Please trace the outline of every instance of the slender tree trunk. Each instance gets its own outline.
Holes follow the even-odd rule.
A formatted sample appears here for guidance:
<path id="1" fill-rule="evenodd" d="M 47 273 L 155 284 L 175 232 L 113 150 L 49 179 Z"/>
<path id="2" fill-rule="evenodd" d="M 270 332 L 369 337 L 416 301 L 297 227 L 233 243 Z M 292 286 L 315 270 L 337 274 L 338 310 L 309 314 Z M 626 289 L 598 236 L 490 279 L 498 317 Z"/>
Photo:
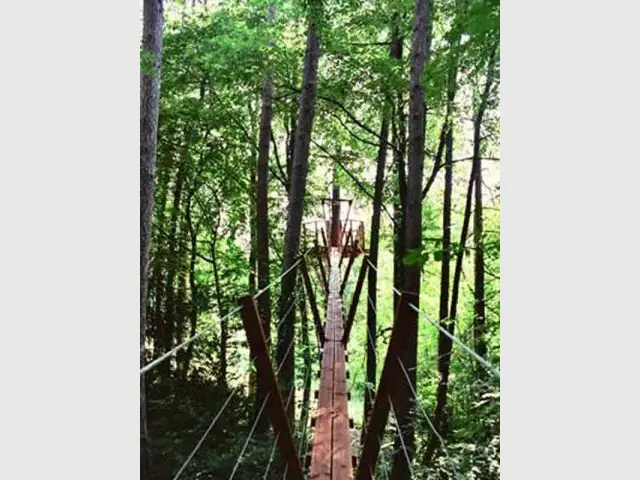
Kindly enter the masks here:
<path id="1" fill-rule="evenodd" d="M 450 62 L 447 84 L 447 102 L 445 118 L 442 132 L 445 139 L 445 187 L 443 203 L 443 246 L 441 280 L 440 313 L 440 325 L 453 334 L 453 318 L 450 314 L 449 303 L 451 244 L 451 219 L 453 180 L 453 109 L 457 86 L 458 60 L 454 52 Z M 436 405 L 434 415 L 434 425 L 441 436 L 446 436 L 448 430 L 447 399 L 448 383 L 452 350 L 452 341 L 440 331 L 438 343 L 438 368 L 440 376 L 436 393 Z M 439 443 L 435 435 L 431 434 L 426 448 L 424 460 L 425 464 L 429 464 Z M 453 50 L 455 52 L 460 42 L 460 35 L 456 34 L 452 42 Z M 439 166 L 437 160 L 433 172 L 429 180 L 435 179 L 436 170 Z M 423 191 L 423 196 L 427 194 L 428 188 Z M 459 283 L 455 288 L 459 288 Z"/>
<path id="2" fill-rule="evenodd" d="M 198 315 L 198 295 L 197 284 L 195 276 L 195 271 L 197 259 L 197 243 L 198 227 L 193 225 L 191 214 L 191 202 L 188 202 L 186 214 L 190 237 L 189 281 L 189 288 L 191 297 L 188 311 L 189 313 L 190 327 L 189 335 L 190 337 L 196 334 L 197 321 Z M 193 342 L 187 348 L 182 368 L 182 372 L 181 376 L 183 380 L 187 380 L 190 366 L 193 355 Z"/>
<path id="3" fill-rule="evenodd" d="M 405 210 L 406 232 L 405 244 L 407 253 L 420 250 L 422 245 L 422 181 L 424 165 L 425 127 L 425 98 L 424 89 L 421 83 L 421 77 L 428 58 L 429 0 L 416 0 L 416 4 L 413 37 L 411 52 L 409 119 L 408 164 L 407 186 Z M 391 477 L 395 480 L 411 479 L 411 470 L 406 460 L 413 458 L 414 440 L 412 394 L 406 382 L 401 382 L 395 400 L 397 418 L 404 445 L 397 441 L 398 450 L 394 458 Z M 418 316 L 415 313 L 407 324 L 407 328 L 403 333 L 407 338 L 406 348 L 400 355 L 415 391 L 416 386 Z M 413 264 L 404 266 L 404 290 L 419 295 L 421 264 Z"/>
<path id="4" fill-rule="evenodd" d="M 153 272 L 151 278 L 153 286 L 153 313 L 151 316 L 153 325 L 154 339 L 154 352 L 161 352 L 164 341 L 162 336 L 164 327 L 163 325 L 164 273 L 166 269 L 166 240 L 163 235 L 155 235 L 155 256 L 153 264 Z M 158 174 L 158 201 L 154 208 L 155 212 L 155 218 L 158 226 L 164 229 L 165 225 L 165 218 L 166 206 L 173 167 L 173 152 L 171 151 L 167 156 L 167 160 L 166 165 L 159 165 Z"/>
<path id="5" fill-rule="evenodd" d="M 471 216 L 471 210 L 476 172 L 476 164 L 471 169 L 466 195 L 465 207 L 462 226 L 454 271 L 449 312 L 447 325 L 447 329 L 451 335 L 455 335 L 455 321 L 457 317 L 457 310 L 463 264 L 465 250 Z M 439 371 L 441 376 L 437 396 L 436 411 L 434 415 L 434 423 L 441 436 L 446 436 L 448 425 L 446 410 L 446 400 L 451 352 L 452 348 L 452 341 L 445 335 L 441 333 L 439 337 L 439 352 L 450 352 L 446 355 L 441 357 L 442 366 Z M 425 455 L 425 463 L 429 463 L 436 448 L 435 440 L 433 437 Z"/>
<path id="6" fill-rule="evenodd" d="M 162 60 L 163 5 L 161 0 L 144 0 L 143 7 L 142 55 L 151 60 L 150 70 L 141 72 L 140 87 L 140 366 L 144 366 L 146 359 L 145 349 L 146 343 L 146 314 L 148 279 L 148 268 L 151 237 L 151 221 L 153 209 L 154 185 L 159 107 L 160 83 L 160 75 Z M 141 374 L 140 379 L 140 426 L 141 480 L 148 480 L 150 476 L 150 444 L 147 425 L 145 378 Z"/>
<path id="7" fill-rule="evenodd" d="M 448 319 L 449 315 L 450 262 L 451 256 L 451 214 L 453 179 L 453 135 L 450 123 L 445 134 L 446 139 L 445 168 L 445 183 L 443 203 L 443 233 L 441 270 L 439 317 L 441 326 L 451 331 Z M 436 394 L 436 405 L 434 417 L 434 424 L 441 435 L 446 434 L 445 419 L 450 361 L 452 341 L 440 331 L 438 346 L 438 368 L 440 376 Z M 424 460 L 425 464 L 429 464 L 437 446 L 438 439 L 435 435 L 431 434 L 428 442 Z"/>
<path id="8" fill-rule="evenodd" d="M 394 205 L 394 287 L 399 291 L 403 290 L 404 272 L 403 260 L 405 245 L 405 224 L 404 207 L 406 200 L 406 182 L 405 165 L 406 143 L 406 121 L 403 104 L 403 94 L 399 92 L 396 99 L 395 113 L 392 124 L 392 139 L 394 147 L 393 158 L 397 176 L 396 197 Z M 403 52 L 403 39 L 400 35 L 397 25 L 398 19 L 396 14 L 394 20 L 393 35 L 391 43 L 391 57 L 396 59 L 401 63 Z M 397 309 L 399 298 L 394 292 L 394 313 Z"/>
<path id="9" fill-rule="evenodd" d="M 174 343 L 176 346 L 184 339 L 187 329 L 187 277 L 188 273 L 187 252 L 185 246 L 188 241 L 188 230 L 186 214 L 184 214 L 180 226 L 178 245 L 178 254 L 176 255 L 177 269 L 176 282 L 177 280 L 176 293 L 176 299 L 173 314 L 175 328 Z M 185 360 L 186 350 L 181 348 L 176 354 L 176 369 L 175 374 L 177 378 L 180 378 L 181 368 Z M 187 195 L 186 209 L 190 209 L 191 195 Z"/>
<path id="10" fill-rule="evenodd" d="M 366 425 L 374 397 L 373 387 L 368 388 L 376 383 L 376 343 L 375 345 L 377 326 L 377 271 L 371 267 L 368 271 L 367 332 L 366 383 L 364 401 L 364 412 L 363 425 Z M 378 151 L 372 216 L 369 252 L 369 259 L 377 268 L 378 262 L 379 238 L 381 218 L 382 200 L 387 149 L 387 141 L 389 134 L 389 115 L 384 111 L 380 133 L 381 140 Z"/>
<path id="11" fill-rule="evenodd" d="M 173 342 L 176 324 L 175 311 L 175 278 L 178 266 L 177 257 L 177 237 L 178 221 L 180 217 L 180 209 L 189 158 L 189 135 L 185 133 L 185 140 L 177 173 L 173 193 L 173 206 L 171 214 L 167 243 L 167 271 L 164 296 L 165 298 L 165 313 L 163 333 L 163 352 L 169 351 L 173 346 Z M 171 361 L 166 361 L 159 365 L 158 369 L 166 379 L 170 374 Z"/>
<path id="12" fill-rule="evenodd" d="M 302 90 L 296 131 L 290 187 L 288 216 L 285 237 L 285 246 L 283 272 L 292 266 L 298 251 L 308 168 L 308 162 L 311 134 L 314 116 L 317 85 L 317 73 L 319 53 L 318 23 L 321 10 L 321 2 L 314 2 L 311 7 L 313 11 L 310 18 L 304 66 Z M 282 363 L 280 379 L 284 397 L 288 398 L 289 390 L 294 387 L 294 320 L 295 314 L 291 312 L 279 328 L 277 356 L 278 364 Z M 284 317 L 293 299 L 297 273 L 295 269 L 289 274 L 282 278 L 279 308 L 279 319 Z M 295 412 L 294 405 L 291 404 L 287 415 L 293 420 Z"/>
<path id="13" fill-rule="evenodd" d="M 474 119 L 474 138 L 473 161 L 476 172 L 475 183 L 474 234 L 475 260 L 474 281 L 475 285 L 474 294 L 475 299 L 474 308 L 474 322 L 473 326 L 474 340 L 474 348 L 477 354 L 484 358 L 487 353 L 485 334 L 485 302 L 483 232 L 482 174 L 481 153 L 481 131 L 483 118 L 487 107 L 488 99 L 493 80 L 496 50 L 494 49 L 491 54 L 488 65 L 486 83 L 477 112 Z M 483 375 L 484 371 L 480 366 L 478 373 Z"/>
<path id="14" fill-rule="evenodd" d="M 218 220 L 212 232 L 212 239 L 210 247 L 216 295 L 218 306 L 218 311 L 221 318 L 220 327 L 220 343 L 218 379 L 218 384 L 223 390 L 228 390 L 227 377 L 227 367 L 228 363 L 227 358 L 228 326 L 228 321 L 223 318 L 227 315 L 227 310 L 221 289 L 217 260 L 216 246 L 218 235 L 218 230 L 220 222 L 220 212 L 218 212 Z"/>
<path id="15" fill-rule="evenodd" d="M 269 152 L 271 133 L 272 100 L 273 94 L 273 81 L 269 72 L 264 75 L 262 89 L 262 101 L 259 134 L 259 146 L 257 172 L 257 190 L 256 200 L 257 222 L 257 254 L 258 288 L 260 291 L 269 285 L 269 242 L 268 195 Z M 258 307 L 264 332 L 271 332 L 271 303 L 270 292 L 267 288 L 258 299 Z M 273 24 L 275 20 L 275 3 L 269 3 L 267 19 L 269 24 Z M 258 426 L 259 431 L 264 433 L 268 428 L 268 418 L 264 415 Z M 264 393 L 258 389 L 255 404 L 259 409 L 264 400 Z M 270 335 L 267 341 L 270 349 Z"/>

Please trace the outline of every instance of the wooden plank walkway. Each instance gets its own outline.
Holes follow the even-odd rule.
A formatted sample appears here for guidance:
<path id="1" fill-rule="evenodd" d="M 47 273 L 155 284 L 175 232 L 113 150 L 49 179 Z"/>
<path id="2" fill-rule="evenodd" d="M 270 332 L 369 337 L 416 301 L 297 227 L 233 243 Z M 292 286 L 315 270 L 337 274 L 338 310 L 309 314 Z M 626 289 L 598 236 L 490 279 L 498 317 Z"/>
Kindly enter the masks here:
<path id="1" fill-rule="evenodd" d="M 349 426 L 348 399 L 345 360 L 345 350 L 341 341 L 344 333 L 342 302 L 340 291 L 341 282 L 339 265 L 340 253 L 334 248 L 330 256 L 329 288 L 325 329 L 325 341 L 323 347 L 322 366 L 317 409 L 315 413 L 315 429 L 311 455 L 310 478 L 314 480 L 351 480 L 353 476 L 352 468 L 351 435 Z"/>

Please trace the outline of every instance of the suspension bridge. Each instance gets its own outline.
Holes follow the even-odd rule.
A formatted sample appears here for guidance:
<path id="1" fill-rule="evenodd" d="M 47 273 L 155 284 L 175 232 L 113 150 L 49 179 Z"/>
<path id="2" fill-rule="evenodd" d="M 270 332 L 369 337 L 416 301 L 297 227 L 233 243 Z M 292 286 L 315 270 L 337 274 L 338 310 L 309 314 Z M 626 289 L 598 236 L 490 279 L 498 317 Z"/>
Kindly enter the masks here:
<path id="1" fill-rule="evenodd" d="M 399 396 L 400 392 L 411 392 L 411 399 L 439 442 L 455 479 L 459 476 L 445 443 L 422 406 L 412 382 L 410 372 L 402 359 L 407 346 L 403 332 L 406 326 L 424 319 L 499 380 L 500 372 L 451 332 L 446 324 L 433 320 L 419 310 L 416 293 L 393 289 L 398 301 L 380 380 L 373 390 L 374 400 L 362 432 L 356 432 L 349 411 L 350 394 L 347 387 L 348 369 L 347 347 L 367 269 L 378 270 L 366 253 L 363 221 L 350 219 L 353 201 L 340 198 L 338 189 L 334 189 L 333 197 L 323 200 L 324 217 L 303 222 L 303 242 L 312 244 L 293 264 L 268 286 L 253 295 L 245 295 L 238 299 L 238 307 L 224 317 L 240 314 L 250 349 L 250 358 L 256 369 L 258 387 L 262 392 L 263 400 L 228 480 L 235 478 L 262 414 L 267 415 L 276 436 L 264 477 L 266 479 L 277 448 L 284 463 L 284 478 L 291 480 L 372 480 L 378 477 L 389 478 L 390 466 L 380 447 L 390 418 L 397 424 L 395 403 L 407 400 Z M 302 278 L 306 298 L 312 314 L 319 351 L 319 387 L 315 394 L 315 408 L 308 424 L 313 430 L 313 441 L 296 444 L 287 411 L 294 394 L 291 388 L 285 403 L 277 378 L 285 360 L 292 353 L 293 340 L 279 365 L 274 367 L 268 344 L 268 332 L 264 332 L 256 302 L 259 297 L 285 277 L 298 274 Z M 240 393 L 240 388 L 231 391 L 189 455 L 169 479 L 178 480 L 184 473 L 234 397 Z M 141 368 L 141 375 L 153 369 L 205 334 L 205 328 Z M 361 257 L 361 264 L 347 312 L 343 308 L 343 298 L 354 263 Z M 323 322 L 311 278 L 311 268 L 315 264 L 324 295 L 325 314 Z M 396 435 L 405 457 L 407 471 L 413 478 L 412 461 L 400 428 L 395 428 Z M 277 329 L 287 319 L 295 305 L 295 299 L 291 299 L 290 306 L 277 324 Z M 376 356 L 375 332 L 367 330 L 367 340 Z M 354 456 L 353 441 L 360 438 L 359 454 Z M 345 220 L 341 218 L 341 205 L 348 205 Z"/>

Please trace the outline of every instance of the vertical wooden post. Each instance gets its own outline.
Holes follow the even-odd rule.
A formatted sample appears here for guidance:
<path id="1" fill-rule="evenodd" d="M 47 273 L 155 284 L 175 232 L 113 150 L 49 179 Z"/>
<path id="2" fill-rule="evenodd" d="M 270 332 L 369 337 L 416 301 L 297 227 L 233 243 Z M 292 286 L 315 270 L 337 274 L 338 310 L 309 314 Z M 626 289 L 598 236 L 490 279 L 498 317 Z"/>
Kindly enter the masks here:
<path id="1" fill-rule="evenodd" d="M 280 451 L 288 466 L 288 478 L 298 480 L 304 480 L 303 473 L 282 397 L 279 389 L 277 380 L 271 363 L 265 338 L 255 301 L 251 295 L 246 295 L 239 298 L 238 303 L 242 308 L 241 315 L 251 352 L 251 357 L 255 359 L 259 387 L 270 393 L 267 404 L 270 420 L 276 434 Z"/>
<path id="2" fill-rule="evenodd" d="M 302 273 L 305 287 L 311 308 L 315 326 L 318 334 L 319 340 L 321 345 L 323 345 L 325 340 L 324 330 L 321 321 L 320 315 L 318 310 L 314 291 L 311 282 L 305 257 L 303 258 L 300 266 L 301 266 Z"/>
<path id="3" fill-rule="evenodd" d="M 331 228 L 331 246 L 338 248 L 340 247 L 339 242 L 341 236 L 340 233 L 340 213 L 341 209 L 340 198 L 340 192 L 339 188 L 335 187 L 333 189 L 332 207 Z"/>
<path id="4" fill-rule="evenodd" d="M 348 256 L 353 254 L 353 252 L 349 252 L 348 245 L 351 238 L 351 230 L 349 230 L 349 231 L 346 238 L 345 244 L 341 251 L 341 255 L 338 267 L 340 268 L 342 264 L 345 254 L 345 252 Z"/>
<path id="5" fill-rule="evenodd" d="M 352 299 L 346 322 L 343 336 L 342 343 L 347 344 L 352 326 L 353 324 L 361 292 L 364 282 L 368 265 L 368 256 L 364 255 L 355 290 Z"/>
<path id="6" fill-rule="evenodd" d="M 405 325 L 415 317 L 413 310 L 409 307 L 409 303 L 416 303 L 418 297 L 416 293 L 403 292 L 400 299 L 394 322 L 392 333 L 384 363 L 380 381 L 367 427 L 360 459 L 356 472 L 355 480 L 372 480 L 372 474 L 375 470 L 380 448 L 380 440 L 387 422 L 390 408 L 389 401 L 389 395 L 393 396 L 401 382 L 407 381 L 397 361 L 406 345 L 406 336 L 403 331 Z"/>
<path id="7" fill-rule="evenodd" d="M 345 273 L 344 278 L 341 285 L 340 291 L 340 295 L 342 296 L 344 292 L 346 285 L 346 284 L 350 271 L 355 260 L 355 256 L 352 251 L 352 253 L 349 259 Z"/>
<path id="8" fill-rule="evenodd" d="M 328 293 L 328 281 L 325 269 L 324 270 L 324 265 L 322 256 L 320 253 L 319 249 L 316 249 L 316 253 L 319 267 L 321 273 L 321 277 L 325 291 L 325 294 Z"/>
<path id="9" fill-rule="evenodd" d="M 326 235 L 324 227 L 323 229 L 322 227 L 321 231 L 323 243 L 325 249 L 325 253 L 328 264 L 330 264 L 330 251 Z"/>

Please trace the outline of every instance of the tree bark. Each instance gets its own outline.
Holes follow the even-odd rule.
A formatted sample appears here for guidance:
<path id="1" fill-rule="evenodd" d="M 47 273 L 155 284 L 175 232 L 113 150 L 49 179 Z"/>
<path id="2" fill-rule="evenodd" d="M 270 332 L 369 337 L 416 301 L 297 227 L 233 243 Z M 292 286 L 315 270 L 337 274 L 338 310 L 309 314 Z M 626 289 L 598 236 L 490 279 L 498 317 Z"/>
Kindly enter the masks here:
<path id="1" fill-rule="evenodd" d="M 376 384 L 376 347 L 377 315 L 376 311 L 377 299 L 377 271 L 371 267 L 368 271 L 368 297 L 367 308 L 367 338 L 366 383 L 364 398 L 364 412 L 363 425 L 366 425 L 374 398 L 373 388 L 368 387 Z M 387 149 L 387 139 L 389 135 L 389 115 L 384 111 L 380 133 L 381 140 L 378 151 L 374 195 L 373 209 L 371 221 L 371 228 L 369 252 L 369 261 L 377 267 L 378 263 L 379 238 L 381 218 L 382 200 Z"/>
<path id="2" fill-rule="evenodd" d="M 156 241 L 154 242 L 155 254 L 153 265 L 153 272 L 149 282 L 153 284 L 153 305 L 152 324 L 154 348 L 154 352 L 161 352 L 164 341 L 162 336 L 163 328 L 164 271 L 166 270 L 166 240 L 161 236 L 156 236 Z M 157 188 L 158 193 L 157 197 L 158 201 L 154 207 L 156 223 L 160 228 L 164 228 L 166 213 L 166 206 L 173 167 L 173 153 L 171 150 L 167 156 L 167 163 L 163 166 L 159 165 Z"/>
<path id="3" fill-rule="evenodd" d="M 178 221 L 180 217 L 180 210 L 189 159 L 189 135 L 185 132 L 185 139 L 177 172 L 173 193 L 173 204 L 170 221 L 167 243 L 167 272 L 164 291 L 165 307 L 162 338 L 164 342 L 162 346 L 163 353 L 169 351 L 173 346 L 173 342 L 176 324 L 175 311 L 175 279 L 178 266 L 177 257 L 177 237 Z M 170 361 L 166 361 L 159 365 L 158 370 L 166 379 L 170 374 Z"/>
<path id="4" fill-rule="evenodd" d="M 449 123 L 445 136 L 446 151 L 445 156 L 445 183 L 443 203 L 443 232 L 441 268 L 440 297 L 439 313 L 440 325 L 451 331 L 449 319 L 449 300 L 451 245 L 451 215 L 453 180 L 453 165 L 452 161 L 453 143 L 453 135 L 451 126 Z M 438 368 L 440 376 L 436 394 L 436 404 L 434 416 L 434 424 L 440 435 L 444 435 L 446 431 L 445 419 L 448 383 L 452 341 L 440 331 L 438 345 Z M 431 433 L 427 446 L 424 460 L 424 464 L 429 464 L 438 445 L 438 438 Z"/>
<path id="5" fill-rule="evenodd" d="M 188 227 L 190 239 L 189 279 L 190 300 L 188 310 L 190 325 L 189 337 L 196 334 L 197 321 L 198 315 L 198 306 L 197 302 L 198 296 L 197 284 L 195 276 L 195 272 L 197 259 L 197 238 L 199 225 L 193 225 L 193 221 L 191 213 L 191 202 L 187 202 L 186 221 Z M 180 377 L 186 382 L 193 354 L 193 343 L 190 343 L 186 351 L 181 369 L 181 373 Z"/>
<path id="6" fill-rule="evenodd" d="M 316 7 L 310 19 L 304 65 L 302 90 L 300 101 L 293 156 L 287 225 L 285 237 L 283 272 L 292 266 L 298 251 L 308 168 L 308 161 L 312 128 L 314 117 L 317 86 L 317 72 L 319 55 L 318 18 L 322 8 L 320 2 L 314 2 L 312 7 Z M 288 397 L 290 389 L 294 387 L 294 321 L 295 313 L 290 313 L 286 320 L 282 322 L 278 332 L 278 341 L 277 358 L 278 364 L 283 363 L 279 378 L 284 398 Z M 294 290 L 297 273 L 295 269 L 290 273 L 282 278 L 279 306 L 279 318 L 283 318 L 294 299 Z M 293 421 L 295 410 L 293 401 L 288 410 L 289 420 Z"/>
<path id="7" fill-rule="evenodd" d="M 475 263 L 474 276 L 474 321 L 473 325 L 474 349 L 479 356 L 485 358 L 487 351 L 485 332 L 485 302 L 483 232 L 482 173 L 481 142 L 482 142 L 481 133 L 483 118 L 487 107 L 488 99 L 493 80 L 496 50 L 494 49 L 491 54 L 487 69 L 487 76 L 479 107 L 474 119 L 474 134 L 473 163 L 476 171 L 475 186 L 474 231 Z M 484 371 L 481 366 L 476 372 L 482 376 Z"/>
<path id="8" fill-rule="evenodd" d="M 259 132 L 259 149 L 258 153 L 256 202 L 257 222 L 257 253 L 258 291 L 266 288 L 269 283 L 269 246 L 268 191 L 269 156 L 270 139 L 272 135 L 271 126 L 273 87 L 273 79 L 268 71 L 264 76 L 262 88 L 262 101 Z M 258 299 L 258 308 L 264 332 L 271 332 L 271 301 L 270 292 L 267 288 Z M 267 21 L 271 25 L 275 20 L 275 3 L 269 3 Z M 264 393 L 258 387 L 255 404 L 260 408 L 264 400 Z M 259 432 L 264 432 L 268 427 L 268 418 L 264 416 L 264 420 L 258 423 Z M 268 336 L 267 345 L 270 349 L 270 336 Z"/>
<path id="9" fill-rule="evenodd" d="M 403 263 L 405 245 L 405 224 L 404 207 L 406 200 L 406 182 L 405 165 L 406 143 L 406 120 L 403 107 L 403 96 L 400 91 L 396 97 L 395 113 L 392 123 L 392 141 L 394 146 L 393 159 L 397 176 L 396 196 L 394 204 L 394 286 L 398 291 L 402 291 L 403 287 L 404 268 Z M 391 57 L 400 61 L 402 59 L 404 38 L 400 36 L 397 24 L 398 20 L 397 15 L 394 15 L 394 25 L 391 46 Z M 399 298 L 394 292 L 393 312 L 397 310 Z"/>
<path id="10" fill-rule="evenodd" d="M 218 236 L 218 230 L 220 223 L 220 211 L 218 211 L 216 224 L 212 232 L 212 238 L 210 246 L 215 288 L 219 314 L 221 318 L 220 327 L 220 342 L 218 378 L 218 385 L 224 390 L 228 390 L 227 377 L 227 352 L 228 330 L 228 322 L 225 318 L 227 311 L 221 288 L 217 260 L 216 247 Z"/>
<path id="11" fill-rule="evenodd" d="M 152 59 L 151 71 L 141 72 L 140 95 L 140 367 L 144 366 L 146 359 L 145 351 L 146 337 L 146 315 L 149 253 L 151 240 L 151 224 L 154 196 L 154 180 L 157 144 L 160 84 L 160 75 L 162 60 L 163 5 L 161 0 L 145 0 L 143 4 L 143 23 L 142 46 L 143 55 Z M 140 422 L 141 480 L 148 480 L 150 476 L 150 443 L 148 435 L 146 404 L 145 377 L 140 375 Z"/>
<path id="12" fill-rule="evenodd" d="M 428 58 L 429 14 L 429 0 L 416 0 L 416 4 L 411 55 L 411 62 L 409 88 L 409 113 L 408 168 L 405 212 L 405 253 L 420 251 L 422 246 L 422 180 L 424 167 L 425 125 L 425 92 L 420 80 Z M 411 479 L 411 470 L 406 457 L 413 458 L 414 442 L 412 399 L 412 393 L 406 382 L 400 382 L 394 402 L 399 428 L 404 441 L 404 447 L 398 441 L 391 474 L 393 479 Z M 415 391 L 416 384 L 418 317 L 415 313 L 407 323 L 407 330 L 402 333 L 406 336 L 406 348 L 402 352 L 400 357 L 408 373 L 412 385 Z M 416 304 L 419 299 L 421 264 L 404 265 L 404 290 L 418 294 Z"/>
<path id="13" fill-rule="evenodd" d="M 450 315 L 449 304 L 451 245 L 451 221 L 453 178 L 453 122 L 452 118 L 455 97 L 457 90 L 458 58 L 456 52 L 460 42 L 460 34 L 458 30 L 452 42 L 452 56 L 450 62 L 447 83 L 447 100 L 445 118 L 442 131 L 445 141 L 445 188 L 443 202 L 443 229 L 442 264 L 440 294 L 440 325 L 453 334 L 453 316 Z M 434 425 L 441 436 L 445 436 L 448 430 L 447 411 L 447 400 L 448 382 L 452 350 L 452 340 L 439 331 L 438 350 L 438 368 L 440 376 L 436 393 L 436 405 L 434 415 Z M 432 433 L 429 438 L 424 458 L 424 463 L 429 464 L 438 445 L 438 438 Z M 440 162 L 436 161 L 430 180 L 434 179 Z M 423 197 L 429 191 L 423 191 Z M 455 289 L 460 288 L 457 283 Z M 453 311 L 455 316 L 455 307 Z"/>

